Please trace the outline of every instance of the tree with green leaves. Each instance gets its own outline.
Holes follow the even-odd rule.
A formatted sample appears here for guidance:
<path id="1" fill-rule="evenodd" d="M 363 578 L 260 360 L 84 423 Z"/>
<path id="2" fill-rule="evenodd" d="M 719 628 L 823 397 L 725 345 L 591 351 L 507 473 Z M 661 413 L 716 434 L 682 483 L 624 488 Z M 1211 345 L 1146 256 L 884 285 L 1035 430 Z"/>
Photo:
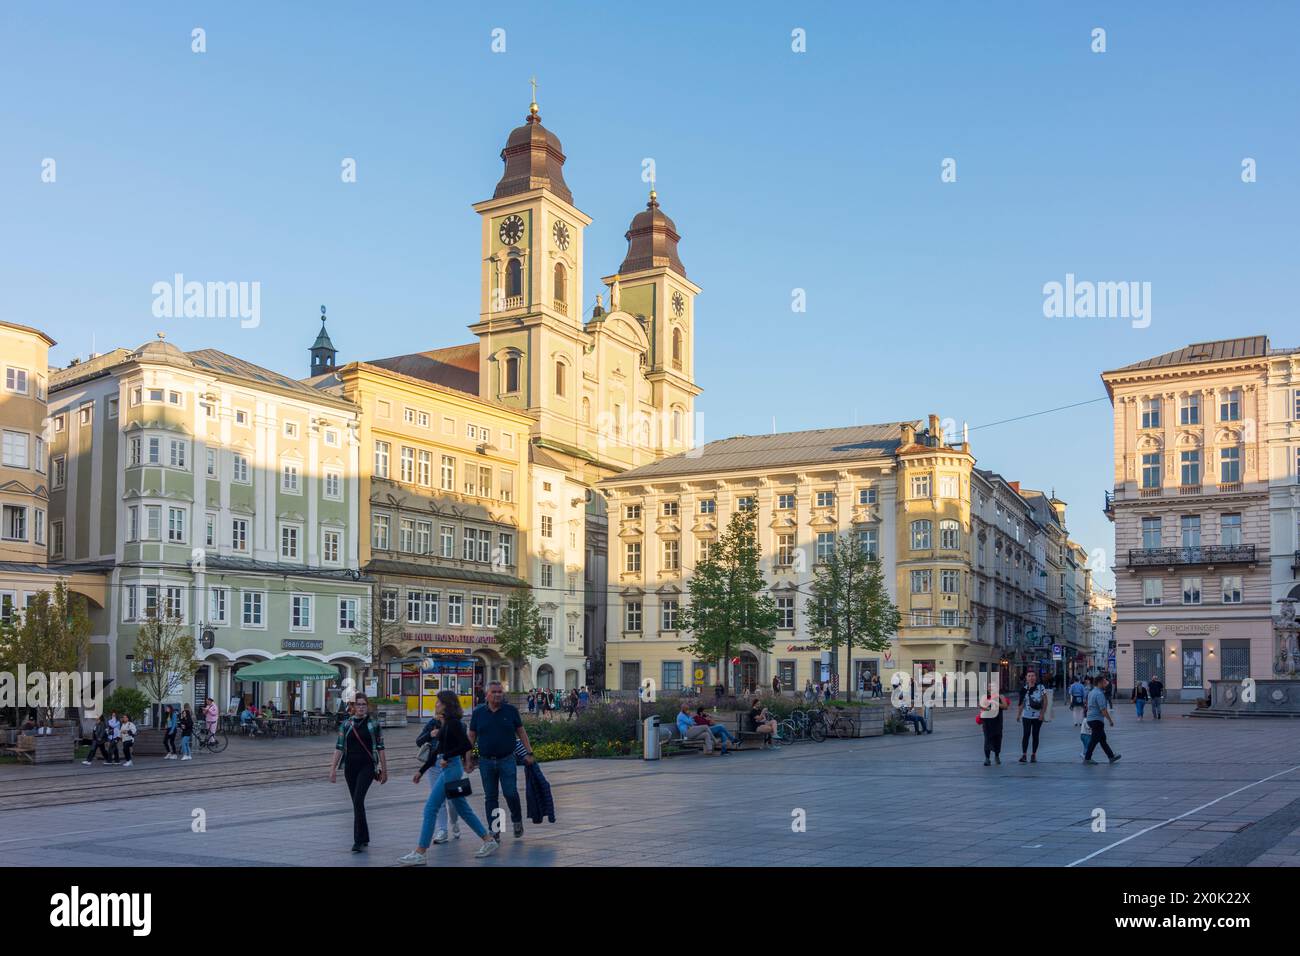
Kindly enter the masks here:
<path id="1" fill-rule="evenodd" d="M 84 596 L 68 592 L 65 582 L 58 580 L 52 590 L 38 591 L 28 606 L 0 627 L 0 670 L 16 673 L 20 664 L 24 665 L 28 674 L 43 674 L 49 688 L 40 718 L 47 725 L 52 722 L 55 708 L 80 705 L 80 701 L 60 701 L 62 683 L 55 678 L 78 671 L 87 655 L 91 628 Z"/>
<path id="2" fill-rule="evenodd" d="M 527 587 L 519 587 L 512 592 L 503 613 L 501 621 L 496 632 L 495 641 L 501 653 L 512 665 L 511 690 L 519 689 L 518 671 L 528 663 L 528 659 L 545 657 L 549 646 L 548 638 L 542 628 L 540 611 L 534 599 L 531 589 Z"/>
<path id="3" fill-rule="evenodd" d="M 139 623 L 132 652 L 137 669 L 135 679 L 138 688 L 148 696 L 156 711 L 161 704 L 176 695 L 192 678 L 198 666 L 195 660 L 196 644 L 191 627 L 181 623 L 178 619 L 166 616 L 155 616 Z"/>
<path id="4" fill-rule="evenodd" d="M 848 534 L 837 536 L 831 553 L 815 565 L 811 596 L 804 605 L 814 646 L 838 652 L 839 647 L 845 646 L 848 679 L 842 686 L 847 687 L 850 699 L 853 691 L 852 659 L 854 647 L 877 652 L 886 649 L 891 635 L 896 634 L 900 621 L 899 611 L 890 598 L 882 567 L 878 559 L 868 554 Z"/>
<path id="5" fill-rule="evenodd" d="M 679 649 L 700 660 L 723 660 L 722 676 L 723 689 L 727 691 L 727 668 L 733 649 L 747 644 L 760 653 L 770 650 L 779 618 L 774 598 L 767 593 L 768 585 L 759 567 L 761 554 L 757 534 L 757 511 L 743 508 L 733 514 L 716 546 L 710 550 L 708 558 L 697 565 L 689 583 L 690 603 L 679 611 L 679 627 L 691 634 L 691 643 Z"/>

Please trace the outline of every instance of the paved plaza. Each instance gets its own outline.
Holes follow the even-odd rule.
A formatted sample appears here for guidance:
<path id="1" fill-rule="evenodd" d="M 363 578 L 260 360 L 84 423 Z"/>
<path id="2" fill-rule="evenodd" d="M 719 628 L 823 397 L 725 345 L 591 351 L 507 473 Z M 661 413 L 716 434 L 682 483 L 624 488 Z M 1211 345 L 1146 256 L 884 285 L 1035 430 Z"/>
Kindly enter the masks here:
<path id="1" fill-rule="evenodd" d="M 800 744 L 778 750 L 713 757 L 685 755 L 651 764 L 634 759 L 569 761 L 543 765 L 554 791 L 558 823 L 529 826 L 522 841 L 505 834 L 500 854 L 475 862 L 473 834 L 430 851 L 430 862 L 473 866 L 546 865 L 801 865 L 1300 866 L 1300 721 L 1185 719 L 1186 709 L 1169 707 L 1164 720 L 1137 722 L 1126 705 L 1110 740 L 1123 758 L 1117 765 L 1081 765 L 1078 735 L 1067 719 L 1045 725 L 1038 764 L 1018 764 L 1019 735 L 1008 722 L 1003 766 L 982 766 L 981 733 L 970 712 L 941 712 L 935 734 Z M 351 854 L 351 809 L 344 786 L 326 781 L 332 738 L 234 742 L 224 755 L 181 764 L 143 757 L 133 768 L 0 766 L 0 865 L 388 866 L 415 844 L 429 782 L 412 785 L 414 726 L 389 734 L 391 780 L 372 789 L 368 803 L 372 844 L 365 854 Z M 472 804 L 482 816 L 481 784 L 474 773 Z M 196 790 L 200 781 L 218 773 L 221 789 Z M 191 822 L 201 808 L 207 832 L 193 833 Z M 1092 831 L 1096 812 L 1105 811 L 1106 832 Z M 796 810 L 806 814 L 806 832 L 793 831 Z M 38 778 L 44 805 L 31 806 Z M 79 787 L 99 787 L 88 797 Z"/>

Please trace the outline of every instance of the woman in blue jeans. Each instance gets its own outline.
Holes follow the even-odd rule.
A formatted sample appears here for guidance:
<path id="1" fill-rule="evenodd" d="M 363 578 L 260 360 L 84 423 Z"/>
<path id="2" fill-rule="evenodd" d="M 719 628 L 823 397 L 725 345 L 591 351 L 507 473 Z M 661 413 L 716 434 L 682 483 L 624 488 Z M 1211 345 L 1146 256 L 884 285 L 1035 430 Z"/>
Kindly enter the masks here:
<path id="1" fill-rule="evenodd" d="M 463 713 L 457 696 L 453 691 L 445 690 L 438 693 L 436 713 L 441 722 L 441 728 L 426 762 L 414 775 L 413 782 L 418 784 L 426 771 L 435 766 L 441 766 L 440 778 L 435 781 L 424 809 L 421 833 L 416 849 L 398 859 L 398 864 L 404 866 L 425 865 L 439 810 L 447 799 L 445 785 L 464 777 L 463 757 L 471 752 L 471 748 L 462 720 Z M 486 829 L 463 795 L 450 798 L 459 815 L 483 842 L 475 856 L 482 859 L 498 850 L 498 843 L 489 836 Z"/>
<path id="2" fill-rule="evenodd" d="M 458 840 L 462 834 L 454 803 L 446 800 L 438 811 L 433 839 L 435 845 L 447 842 L 449 837 L 449 821 L 451 834 Z M 428 721 L 414 742 L 418 747 L 426 744 L 435 745 L 435 739 L 440 729 L 439 719 L 436 715 Z M 443 786 L 443 780 L 440 772 L 431 779 L 431 786 L 434 790 Z"/>

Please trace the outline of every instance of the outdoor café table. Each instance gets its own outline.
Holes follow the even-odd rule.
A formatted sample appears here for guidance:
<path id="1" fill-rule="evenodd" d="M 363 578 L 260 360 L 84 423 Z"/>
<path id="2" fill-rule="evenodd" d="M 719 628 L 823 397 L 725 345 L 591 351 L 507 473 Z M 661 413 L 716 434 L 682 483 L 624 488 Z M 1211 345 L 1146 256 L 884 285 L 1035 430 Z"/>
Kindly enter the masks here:
<path id="1" fill-rule="evenodd" d="M 288 722 L 283 718 L 265 718 L 263 719 L 267 729 L 272 736 L 279 736 L 284 733 Z"/>

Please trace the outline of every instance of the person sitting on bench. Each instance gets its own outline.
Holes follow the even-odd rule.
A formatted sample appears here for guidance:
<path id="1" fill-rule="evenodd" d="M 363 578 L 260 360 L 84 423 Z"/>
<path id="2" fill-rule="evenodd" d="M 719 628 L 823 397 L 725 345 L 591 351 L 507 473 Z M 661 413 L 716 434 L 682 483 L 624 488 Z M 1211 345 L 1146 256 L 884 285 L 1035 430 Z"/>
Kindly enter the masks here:
<path id="1" fill-rule="evenodd" d="M 678 730 L 683 741 L 702 740 L 705 753 L 713 753 L 714 737 L 707 725 L 700 725 L 695 723 L 690 713 L 689 705 L 686 701 L 682 701 L 676 720 Z"/>
<path id="2" fill-rule="evenodd" d="M 915 733 L 919 735 L 928 732 L 925 719 L 923 713 L 917 713 L 914 709 L 909 706 L 899 706 L 898 712 L 901 719 L 910 724 L 914 725 Z"/>
<path id="3" fill-rule="evenodd" d="M 730 733 L 727 728 L 714 722 L 705 712 L 705 707 L 702 705 L 697 708 L 693 719 L 695 725 L 708 727 L 714 737 L 721 741 L 721 754 L 727 753 L 728 744 L 736 744 L 740 741 Z"/>
<path id="4" fill-rule="evenodd" d="M 767 709 L 762 706 L 759 698 L 753 698 L 749 717 L 753 724 L 755 732 L 767 735 L 768 741 L 777 731 L 777 722 Z"/>

